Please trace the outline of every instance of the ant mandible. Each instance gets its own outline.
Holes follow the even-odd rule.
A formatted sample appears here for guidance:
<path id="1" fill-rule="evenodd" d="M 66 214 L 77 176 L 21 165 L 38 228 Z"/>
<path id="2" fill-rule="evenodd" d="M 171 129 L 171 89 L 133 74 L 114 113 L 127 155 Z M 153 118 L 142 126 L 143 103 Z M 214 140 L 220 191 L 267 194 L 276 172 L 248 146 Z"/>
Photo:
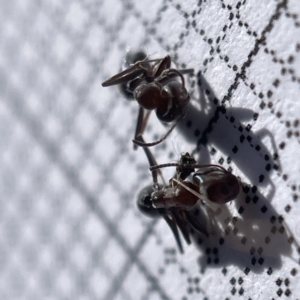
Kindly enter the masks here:
<path id="1" fill-rule="evenodd" d="M 159 165 L 154 165 L 150 163 L 153 179 L 153 185 L 145 188 L 140 191 L 137 202 L 139 209 L 145 214 L 151 217 L 163 216 L 173 233 L 179 249 L 182 254 L 183 250 L 179 234 L 178 229 L 180 229 L 187 244 L 191 244 L 188 228 L 189 226 L 199 233 L 208 236 L 207 232 L 198 216 L 199 212 L 198 202 L 215 210 L 213 203 L 223 204 L 235 199 L 240 191 L 240 184 L 237 178 L 222 167 L 217 165 L 199 165 L 187 152 L 181 156 L 179 163 L 174 163 Z M 157 171 L 165 167 L 176 167 L 176 176 L 170 179 L 170 184 L 163 186 L 157 184 Z M 149 161 L 156 162 L 149 150 L 144 149 Z M 192 174 L 192 182 L 186 179 Z"/>
<path id="2" fill-rule="evenodd" d="M 193 69 L 179 70 L 171 68 L 171 57 L 168 55 L 162 59 L 142 60 L 143 53 L 139 52 L 129 58 L 134 62 L 130 67 L 108 79 L 101 84 L 104 87 L 121 84 L 123 92 L 128 98 L 134 98 L 140 105 L 133 144 L 143 147 L 148 147 L 156 145 L 162 142 L 171 132 L 185 115 L 190 98 L 189 94 L 186 89 L 183 74 L 193 73 Z M 149 114 L 152 110 L 156 111 L 157 118 L 164 123 L 169 123 L 174 122 L 171 127 L 161 139 L 151 143 L 142 142 L 138 137 L 142 136 L 147 124 Z M 180 81 L 176 80 L 179 76 Z"/>

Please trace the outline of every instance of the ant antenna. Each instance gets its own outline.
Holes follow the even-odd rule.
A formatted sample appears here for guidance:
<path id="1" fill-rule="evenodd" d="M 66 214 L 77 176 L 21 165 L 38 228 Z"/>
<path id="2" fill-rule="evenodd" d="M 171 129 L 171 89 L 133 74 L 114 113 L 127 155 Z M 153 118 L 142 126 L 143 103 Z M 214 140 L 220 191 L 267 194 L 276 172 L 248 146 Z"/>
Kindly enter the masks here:
<path id="1" fill-rule="evenodd" d="M 156 51 L 146 56 L 146 59 L 150 58 L 152 56 L 158 52 Z M 146 49 L 148 48 L 146 47 L 145 47 Z"/>

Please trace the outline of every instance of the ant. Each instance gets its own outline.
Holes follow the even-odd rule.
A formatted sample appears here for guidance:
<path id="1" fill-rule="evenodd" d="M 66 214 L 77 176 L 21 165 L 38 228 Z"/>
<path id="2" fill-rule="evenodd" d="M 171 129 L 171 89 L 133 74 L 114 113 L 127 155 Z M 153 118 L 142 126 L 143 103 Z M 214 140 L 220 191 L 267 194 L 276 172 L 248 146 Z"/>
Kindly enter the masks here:
<path id="1" fill-rule="evenodd" d="M 157 217 L 162 216 L 169 226 L 173 233 L 179 249 L 182 254 L 183 249 L 179 235 L 178 228 L 179 228 L 187 244 L 191 243 L 190 237 L 188 229 L 190 227 L 199 233 L 208 237 L 208 233 L 198 215 L 200 214 L 198 203 L 210 208 L 214 211 L 216 207 L 213 203 L 223 204 L 235 199 L 239 193 L 240 189 L 240 184 L 236 176 L 232 174 L 219 165 L 199 165 L 189 153 L 182 154 L 178 163 L 174 163 L 154 165 L 155 161 L 149 149 L 145 149 L 146 156 L 148 157 L 153 178 L 153 185 L 145 188 L 140 191 L 137 202 L 139 209 L 145 214 L 151 217 Z M 164 186 L 157 184 L 157 179 L 158 171 L 165 167 L 176 167 L 176 175 L 170 179 L 169 184 Z M 192 181 L 186 179 L 192 174 Z"/>
<path id="2" fill-rule="evenodd" d="M 126 69 L 115 75 L 102 83 L 102 87 L 106 87 L 119 84 L 123 93 L 128 99 L 135 99 L 140 105 L 135 134 L 133 142 L 135 146 L 148 147 L 156 145 L 164 141 L 167 137 L 186 114 L 186 112 L 190 97 L 185 87 L 185 82 L 183 74 L 193 73 L 193 69 L 178 70 L 171 67 L 171 58 L 169 55 L 160 59 L 147 60 L 145 54 L 139 52 L 135 54 L 128 56 L 128 60 L 133 63 Z M 157 118 L 164 123 L 174 123 L 171 127 L 161 139 L 151 143 L 142 142 L 139 138 L 143 133 L 146 127 L 149 116 L 152 110 L 156 111 Z M 176 80 L 179 76 L 180 80 Z"/>

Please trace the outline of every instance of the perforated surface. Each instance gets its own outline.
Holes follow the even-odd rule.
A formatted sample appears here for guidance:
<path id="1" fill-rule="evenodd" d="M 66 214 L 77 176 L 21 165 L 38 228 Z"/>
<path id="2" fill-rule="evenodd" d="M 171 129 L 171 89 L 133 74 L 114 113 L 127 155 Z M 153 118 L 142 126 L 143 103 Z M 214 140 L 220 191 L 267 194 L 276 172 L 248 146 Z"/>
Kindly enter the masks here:
<path id="1" fill-rule="evenodd" d="M 200 1 L 192 3 L 188 1 L 33 1 L 1 1 L 0 16 L 0 233 L 0 299 L 239 299 L 299 299 L 299 243 L 300 238 L 299 205 L 299 186 L 300 38 L 300 5 L 298 1 L 264 1 L 254 4 L 249 1 Z M 151 182 L 147 161 L 141 148 L 134 152 L 132 145 L 138 106 L 124 99 L 116 88 L 102 88 L 101 82 L 118 72 L 126 55 L 127 46 L 134 51 L 142 49 L 155 59 L 170 54 L 179 68 L 194 68 L 196 74 L 187 78 L 187 86 L 192 98 L 187 116 L 168 140 L 152 150 L 159 164 L 176 161 L 182 151 L 192 151 L 199 162 L 220 164 L 241 178 L 244 187 L 237 200 L 222 207 L 222 213 L 213 220 L 215 227 L 211 238 L 196 237 L 193 244 L 185 247 L 185 254 L 180 255 L 172 233 L 165 222 L 159 219 L 152 220 L 141 214 L 136 207 L 136 198 L 139 191 Z M 152 115 L 145 137 L 148 142 L 156 139 L 166 130 Z M 168 170 L 164 176 L 169 179 L 174 170 Z"/>

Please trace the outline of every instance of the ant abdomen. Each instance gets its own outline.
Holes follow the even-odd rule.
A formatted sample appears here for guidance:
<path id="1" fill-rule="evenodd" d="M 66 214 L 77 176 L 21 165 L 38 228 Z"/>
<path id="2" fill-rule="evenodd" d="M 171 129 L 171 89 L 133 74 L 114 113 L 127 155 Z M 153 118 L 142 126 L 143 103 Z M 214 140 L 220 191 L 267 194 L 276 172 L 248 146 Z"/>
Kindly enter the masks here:
<path id="1" fill-rule="evenodd" d="M 212 202 L 220 204 L 224 204 L 235 199 L 238 194 L 240 189 L 240 185 L 238 180 L 235 176 L 228 172 L 221 175 L 223 176 L 214 176 L 211 173 L 209 177 L 208 175 L 205 180 L 201 180 L 197 175 L 193 178 L 195 182 L 199 184 L 200 189 L 200 193 L 203 193 Z"/>
<path id="2" fill-rule="evenodd" d="M 229 173 L 223 178 L 223 179 L 216 182 L 207 188 L 207 194 L 209 199 L 214 202 L 219 204 L 223 204 L 228 202 L 234 200 L 239 192 L 240 186 L 239 182 L 235 176 Z"/>
<path id="3" fill-rule="evenodd" d="M 138 195 L 137 201 L 137 205 L 140 211 L 147 216 L 153 218 L 159 217 L 160 215 L 158 210 L 152 206 L 151 197 L 152 194 L 154 190 L 152 185 L 149 185 L 141 190 Z"/>

